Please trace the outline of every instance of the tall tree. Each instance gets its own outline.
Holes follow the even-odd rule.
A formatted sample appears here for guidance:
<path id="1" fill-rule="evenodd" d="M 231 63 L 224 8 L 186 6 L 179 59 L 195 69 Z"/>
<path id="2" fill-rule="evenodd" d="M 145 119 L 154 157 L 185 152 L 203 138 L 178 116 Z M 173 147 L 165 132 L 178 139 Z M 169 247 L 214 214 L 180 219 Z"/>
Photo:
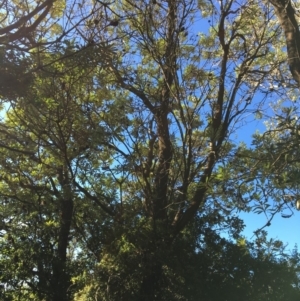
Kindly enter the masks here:
<path id="1" fill-rule="evenodd" d="M 3 229 L 6 233 L 5 239 L 2 243 L 3 254 L 9 252 L 14 254 L 10 261 L 3 257 L 5 265 L 15 266 L 19 274 L 13 276 L 15 271 L 8 268 L 4 279 L 10 279 L 7 283 L 22 295 L 27 285 L 39 299 L 56 300 L 69 300 L 72 293 L 69 271 L 75 263 L 70 261 L 70 252 L 76 245 L 71 243 L 74 228 L 70 225 L 75 222 L 75 215 L 80 222 L 83 209 L 90 206 L 84 203 L 86 198 L 100 207 L 107 214 L 112 216 L 113 212 L 108 198 L 109 192 L 103 193 L 99 180 L 92 194 L 86 191 L 82 185 L 92 185 L 96 180 L 90 177 L 96 177 L 94 170 L 99 168 L 98 160 L 103 156 L 96 150 L 100 141 L 104 143 L 109 139 L 104 126 L 99 125 L 99 116 L 91 111 L 95 105 L 99 111 L 104 107 L 104 93 L 109 91 L 104 88 L 99 91 L 93 81 L 93 75 L 98 67 L 90 66 L 94 64 L 88 61 L 92 56 L 85 57 L 89 51 L 89 48 L 69 61 L 65 60 L 63 64 L 59 62 L 53 65 L 48 73 L 40 72 L 27 96 L 19 99 L 17 103 L 12 102 L 6 117 L 6 122 L 1 124 L 1 143 L 3 158 L 1 165 L 3 166 L 1 194 L 3 199 Z M 43 59 L 53 61 L 55 54 L 50 54 Z M 65 51 L 76 51 L 70 44 Z M 112 155 L 104 154 L 105 159 Z M 84 216 L 89 215 L 85 209 Z"/>
<path id="2" fill-rule="evenodd" d="M 26 86 L 31 88 L 17 94 L 10 88 L 1 97 L 6 101 L 7 115 L 0 125 L 1 143 L 1 185 L 3 230 L 1 268 L 6 271 L 1 278 L 10 292 L 26 300 L 68 301 L 82 287 L 90 293 L 99 294 L 102 300 L 187 300 L 188 293 L 181 290 L 189 278 L 183 270 L 196 255 L 201 245 L 196 242 L 203 236 L 207 242 L 222 242 L 216 233 L 216 228 L 230 229 L 234 238 L 239 239 L 240 221 L 230 214 L 240 203 L 226 198 L 229 189 L 234 189 L 233 196 L 239 196 L 239 170 L 232 171 L 228 165 L 237 160 L 240 149 L 232 140 L 235 130 L 246 122 L 249 114 L 258 114 L 274 93 L 274 81 L 281 82 L 290 76 L 282 65 L 284 39 L 280 39 L 280 27 L 274 18 L 270 6 L 252 1 L 196 1 L 191 0 L 137 1 L 124 0 L 114 3 L 98 2 L 78 6 L 78 19 L 70 20 L 72 9 L 66 16 L 70 30 L 62 44 L 40 44 L 20 61 L 20 70 L 35 70 Z M 221 248 L 216 256 L 216 262 L 226 248 Z M 201 24 L 204 31 L 196 32 Z M 94 283 L 89 287 L 85 282 Z"/>
<path id="3" fill-rule="evenodd" d="M 135 158 L 138 171 L 137 176 L 143 196 L 144 213 L 149 220 L 154 236 L 151 241 L 148 252 L 155 254 L 160 251 L 162 242 L 166 249 L 206 203 L 209 198 L 215 165 L 219 162 L 225 161 L 232 147 L 227 137 L 233 130 L 235 125 L 242 117 L 244 112 L 255 112 L 257 107 L 262 104 L 252 102 L 253 97 L 263 83 L 268 82 L 269 78 L 278 65 L 268 63 L 277 56 L 269 47 L 278 38 L 279 32 L 276 24 L 271 28 L 271 17 L 268 13 L 261 15 L 261 9 L 267 9 L 253 3 L 236 4 L 232 1 L 220 2 L 220 6 L 207 2 L 198 3 L 202 16 L 193 1 L 167 1 L 156 3 L 141 2 L 137 4 L 125 0 L 116 7 L 108 6 L 107 12 L 115 22 L 110 34 L 116 36 L 115 46 L 120 55 L 118 60 L 107 59 L 107 71 L 114 74 L 114 82 L 118 88 L 129 92 L 134 100 L 132 106 L 143 107 L 143 112 L 139 113 L 140 127 L 137 138 L 133 137 L 131 142 L 118 141 L 119 148 L 132 150 L 127 155 Z M 153 268 L 142 280 L 140 295 L 144 300 L 155 300 L 161 277 L 163 263 L 153 259 Z M 193 27 L 190 20 L 195 20 L 206 16 L 211 26 L 199 36 L 193 33 Z M 251 22 L 250 15 L 255 17 L 255 22 Z"/>

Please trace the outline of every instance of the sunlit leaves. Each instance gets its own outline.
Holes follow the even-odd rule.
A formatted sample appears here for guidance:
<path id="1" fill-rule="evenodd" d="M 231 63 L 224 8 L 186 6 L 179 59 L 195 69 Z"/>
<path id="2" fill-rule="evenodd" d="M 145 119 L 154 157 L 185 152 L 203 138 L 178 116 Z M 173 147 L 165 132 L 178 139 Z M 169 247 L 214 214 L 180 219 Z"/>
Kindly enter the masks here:
<path id="1" fill-rule="evenodd" d="M 22 281 L 26 281 L 37 298 L 57 301 L 58 296 L 63 296 L 63 301 L 70 301 L 75 296 L 79 300 L 95 294 L 102 300 L 190 300 L 191 290 L 195 299 L 212 299 L 217 282 L 223 299 L 234 300 L 226 286 L 243 289 L 244 296 L 258 296 L 255 300 L 271 295 L 253 279 L 264 274 L 255 265 L 269 266 L 268 271 L 279 266 L 273 254 L 284 249 L 279 241 L 268 241 L 263 231 L 255 232 L 257 244 L 252 245 L 239 235 L 245 225 L 234 213 L 251 210 L 267 215 L 266 227 L 271 225 L 271 219 L 280 212 L 284 218 L 290 216 L 287 188 L 292 189 L 298 176 L 296 164 L 288 165 L 297 160 L 297 150 L 293 145 L 298 138 L 298 125 L 292 110 L 282 108 L 282 114 L 270 122 L 268 132 L 256 135 L 251 148 L 237 142 L 234 134 L 256 117 L 267 118 L 269 105 L 280 108 L 286 99 L 297 94 L 286 84 L 289 75 L 284 64 L 284 45 L 277 22 L 269 5 L 252 1 L 198 1 L 127 1 L 55 3 L 51 19 L 41 24 L 29 43 L 36 43 L 30 52 L 18 58 L 19 50 L 2 50 L 4 78 L 1 88 L 2 99 L 9 101 L 5 106 L 6 114 L 0 124 L 1 180 L 0 191 L 3 220 L 3 242 L 0 246 L 6 257 L 0 258 L 0 264 L 17 267 L 7 275 L 16 281 L 11 286 L 25 298 Z M 19 74 L 30 74 L 25 90 L 16 91 L 5 84 L 5 76 L 21 85 Z M 9 253 L 15 252 L 20 259 L 17 264 Z M 224 232 L 237 243 L 223 239 Z M 281 101 L 273 104 L 277 94 Z M 245 131 L 242 138 L 252 134 Z"/>

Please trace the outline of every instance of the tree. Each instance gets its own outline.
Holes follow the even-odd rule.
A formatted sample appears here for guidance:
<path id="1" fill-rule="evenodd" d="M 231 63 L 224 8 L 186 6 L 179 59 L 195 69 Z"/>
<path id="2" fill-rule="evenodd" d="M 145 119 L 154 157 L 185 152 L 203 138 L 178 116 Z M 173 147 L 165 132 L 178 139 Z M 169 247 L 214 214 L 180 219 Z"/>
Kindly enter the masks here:
<path id="1" fill-rule="evenodd" d="M 300 83 L 299 70 L 300 44 L 299 40 L 300 34 L 298 23 L 298 19 L 299 15 L 297 7 L 295 7 L 296 4 L 292 1 L 270 0 L 270 1 L 274 7 L 277 16 L 279 20 L 283 30 L 285 34 L 287 50 L 288 60 L 289 67 L 291 72 L 294 79 L 299 86 Z"/>
<path id="2" fill-rule="evenodd" d="M 7 284 L 22 296 L 29 287 L 35 298 L 51 300 L 68 300 L 72 294 L 69 270 L 75 269 L 76 261 L 70 263 L 69 254 L 77 245 L 70 242 L 74 229 L 71 224 L 78 220 L 81 224 L 83 208 L 88 205 L 83 204 L 85 191 L 79 183 L 86 183 L 93 174 L 89 174 L 90 168 L 98 169 L 98 152 L 92 154 L 89 160 L 89 152 L 98 146 L 96 141 L 106 141 L 106 134 L 99 124 L 98 116 L 90 114 L 91 105 L 102 108 L 102 98 L 106 90 L 99 91 L 92 89 L 93 84 L 91 56 L 85 57 L 89 50 L 79 53 L 74 59 L 53 65 L 50 75 L 41 71 L 27 97 L 20 98 L 17 103 L 12 103 L 5 122 L 1 125 L 2 147 L 3 160 L 1 164 L 7 168 L 2 174 L 3 226 L 6 233 L 2 245 L 3 254 L 15 254 L 9 260 L 3 255 L 4 266 L 16 266 L 13 270 L 8 268 L 3 277 L 7 279 Z M 96 196 L 86 193 L 91 202 L 95 199 L 98 205 L 107 213 L 112 213 L 112 209 L 106 204 L 106 199 L 97 200 Z M 94 193 L 101 196 L 101 188 L 99 181 Z M 68 72 L 58 77 L 52 77 L 59 70 Z M 50 54 L 44 60 L 52 60 L 54 55 Z M 73 47 L 71 44 L 65 51 L 72 51 Z M 80 98 L 80 102 L 76 101 L 75 96 Z M 88 137 L 90 133 L 94 138 Z"/>
<path id="3" fill-rule="evenodd" d="M 241 228 L 241 222 L 232 216 L 232 211 L 240 207 L 241 197 L 250 187 L 240 186 L 240 171 L 230 167 L 239 160 L 239 151 L 250 152 L 235 144 L 231 137 L 237 127 L 242 125 L 249 113 L 258 114 L 274 93 L 273 82 L 288 81 L 289 74 L 284 65 L 283 41 L 280 37 L 280 28 L 272 14 L 272 9 L 265 3 L 222 1 L 218 4 L 208 1 L 177 0 L 132 2 L 126 0 L 116 3 L 95 2 L 88 13 L 81 4 L 74 26 L 68 15 L 70 39 L 57 44 L 42 43 L 20 60 L 20 70 L 34 70 L 25 89 L 16 94 L 10 86 L 1 97 L 6 101 L 7 115 L 0 125 L 1 143 L 1 185 L 3 232 L 1 243 L 2 254 L 0 266 L 5 271 L 1 281 L 7 285 L 7 297 L 40 300 L 72 300 L 82 289 L 86 295 L 94 294 L 103 300 L 185 300 L 193 298 L 183 288 L 191 278 L 184 270 L 195 259 L 203 269 L 203 273 L 197 274 L 199 283 L 208 274 L 221 285 L 223 280 L 234 286 L 238 280 L 232 282 L 221 272 L 224 262 L 218 260 L 228 256 L 242 258 L 239 247 L 220 238 L 217 228 L 229 229 L 234 239 L 238 239 Z M 272 258 L 270 262 L 254 256 L 265 269 L 287 268 Z M 244 287 L 247 295 L 246 282 L 251 280 L 253 256 L 250 252 L 246 275 L 240 285 Z M 208 23 L 207 29 L 199 34 L 194 32 L 199 19 Z M 210 265 L 204 265 L 205 253 L 211 246 L 214 260 Z M 204 285 L 199 292 L 194 281 L 193 290 L 196 295 L 207 297 Z M 220 267 L 216 278 L 208 272 L 214 264 Z M 207 247 L 197 241 L 202 237 L 206 241 Z M 263 153 L 258 149 L 255 156 L 260 157 Z M 258 298 L 264 298 L 268 292 L 264 291 Z M 203 254 L 197 254 L 197 249 L 202 248 Z M 227 268 L 234 273 L 235 265 Z"/>
<path id="4" fill-rule="evenodd" d="M 173 240 L 192 219 L 200 207 L 204 205 L 208 198 L 214 168 L 218 159 L 226 160 L 232 147 L 225 136 L 232 131 L 231 125 L 237 122 L 243 112 L 253 108 L 251 104 L 252 97 L 263 82 L 268 82 L 278 65 L 270 66 L 268 62 L 275 53 L 270 52 L 268 47 L 279 34 L 277 27 L 264 31 L 269 16 L 259 17 L 261 7 L 253 5 L 250 10 L 252 14 L 257 13 L 256 25 L 252 24 L 247 18 L 249 7 L 241 7 L 235 11 L 232 1 L 219 8 L 207 5 L 205 8 L 216 12 L 219 19 L 212 28 L 208 37 L 201 36 L 199 43 L 192 44 L 192 37 L 186 32 L 187 12 L 193 11 L 193 3 L 167 3 L 161 8 L 158 4 L 136 6 L 130 2 L 126 2 L 121 10 L 135 12 L 144 22 L 128 17 L 117 28 L 118 34 L 124 36 L 122 43 L 137 54 L 142 52 L 144 65 L 135 69 L 132 63 L 124 65 L 108 61 L 108 71 L 114 73 L 117 86 L 135 95 L 137 103 L 141 100 L 147 115 L 141 116 L 142 124 L 149 123 L 150 134 L 152 130 L 157 137 L 158 145 L 156 155 L 151 146 L 151 135 L 148 136 L 148 148 L 151 153 L 145 154 L 143 148 L 138 149 L 140 161 L 145 167 L 138 174 L 144 195 L 147 215 L 151 217 L 155 226 L 168 230 L 168 234 L 163 230 L 159 231 L 158 240 Z M 155 279 L 159 282 L 159 265 L 150 276 L 145 277 L 142 287 L 145 291 L 141 296 L 148 296 L 149 300 L 155 299 L 153 285 Z M 205 59 L 210 60 L 209 51 L 221 58 L 216 62 L 217 68 L 205 67 L 210 64 L 199 62 L 200 56 L 190 56 L 191 51 L 204 54 Z M 161 14 L 160 19 L 168 20 L 162 30 L 161 25 L 150 12 L 155 9 Z M 247 41 L 250 37 L 250 27 L 256 34 L 256 40 L 249 45 Z M 228 19 L 234 25 L 231 31 L 225 29 Z M 149 173 L 155 158 L 157 163 L 151 177 Z M 180 187 L 179 202 L 174 193 L 176 187 Z M 143 74 L 144 69 L 149 78 L 140 78 L 139 74 Z M 236 68 L 237 76 L 232 76 L 233 68 Z M 130 32 L 136 33 L 131 40 Z M 135 37 L 141 32 L 140 39 Z M 177 168 L 176 162 L 181 162 Z M 211 24 L 215 21 L 212 17 Z M 154 131 L 151 127 L 154 123 Z"/>
<path id="5" fill-rule="evenodd" d="M 68 44 L 69 40 L 76 41 L 78 52 L 92 45 L 94 31 L 103 27 L 103 5 L 98 2 L 90 1 L 77 1 L 47 0 L 43 2 L 26 2 L 17 4 L 13 1 L 3 0 L 0 7 L 3 11 L 1 16 L 0 33 L 0 69 L 1 73 L 0 86 L 0 93 L 1 99 L 10 99 L 20 97 L 27 93 L 37 71 L 41 69 L 48 73 L 48 68 L 53 62 L 42 60 L 42 57 L 49 52 L 56 53 L 60 52 L 64 44 Z M 97 25 L 91 22 L 91 18 L 95 18 Z M 35 58 L 34 63 L 31 58 L 34 53 Z M 96 25 L 91 29 L 91 24 Z M 67 53 L 66 56 L 73 54 Z"/>
<path id="6" fill-rule="evenodd" d="M 29 39 L 30 35 L 43 23 L 53 7 L 54 1 L 52 0 L 47 0 L 43 2 L 39 3 L 26 3 L 17 5 L 13 2 L 6 0 L 1 3 L 1 9 L 3 12 L 1 17 L 0 40 L 0 44 L 7 44 L 27 38 Z"/>
<path id="7" fill-rule="evenodd" d="M 165 268 L 167 276 L 163 281 L 160 296 L 161 300 L 187 300 L 191 301 L 200 299 L 217 301 L 226 300 L 264 300 L 299 300 L 299 279 L 297 275 L 299 268 L 299 256 L 296 251 L 292 256 L 285 254 L 282 242 L 274 240 L 267 241 L 266 232 L 262 232 L 255 243 L 249 243 L 242 237 L 235 242 L 224 239 L 212 230 L 208 235 L 202 235 L 202 239 L 198 241 L 196 252 L 191 246 L 191 242 L 186 240 L 177 245 L 176 256 L 172 256 Z M 129 297 L 139 300 L 135 296 L 136 284 L 139 280 L 134 278 L 135 271 L 133 261 L 129 258 L 135 254 L 127 250 L 128 254 L 126 258 L 131 264 L 130 272 L 123 274 L 123 265 L 117 264 L 121 268 L 119 276 L 115 278 L 111 278 L 107 284 L 99 281 L 99 276 L 95 278 L 91 277 L 84 288 L 76 293 L 74 301 L 95 299 L 100 300 L 117 300 L 121 297 L 125 299 Z M 130 286 L 132 290 L 127 292 L 125 286 Z M 202 234 L 204 229 L 201 227 Z"/>

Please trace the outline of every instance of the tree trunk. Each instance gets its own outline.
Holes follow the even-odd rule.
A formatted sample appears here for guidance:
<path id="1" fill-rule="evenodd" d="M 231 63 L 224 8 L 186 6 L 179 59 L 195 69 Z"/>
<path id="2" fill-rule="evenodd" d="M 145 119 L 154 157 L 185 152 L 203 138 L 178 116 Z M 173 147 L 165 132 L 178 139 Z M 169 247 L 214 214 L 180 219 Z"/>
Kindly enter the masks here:
<path id="1" fill-rule="evenodd" d="M 73 206 L 72 193 L 69 180 L 68 178 L 67 171 L 60 170 L 60 183 L 63 189 L 61 203 L 61 211 L 60 209 L 61 219 L 59 232 L 58 239 L 57 256 L 54 260 L 53 265 L 53 277 L 52 282 L 54 291 L 52 301 L 66 301 L 70 300 L 70 295 L 69 291 L 70 283 L 70 277 L 68 273 L 66 264 L 67 258 L 67 251 L 70 231 L 73 213 Z"/>
<path id="2" fill-rule="evenodd" d="M 293 77 L 296 82 L 300 85 L 300 35 L 299 26 L 295 16 L 295 11 L 292 5 L 290 0 L 287 1 L 283 0 L 270 0 L 270 1 L 274 7 L 276 15 L 278 18 L 283 30 L 285 34 L 287 48 L 288 60 L 289 67 Z"/>
<path id="3" fill-rule="evenodd" d="M 139 299 L 145 301 L 150 301 L 161 300 L 160 291 L 161 282 L 162 276 L 162 267 L 160 263 L 156 261 L 152 261 L 152 265 L 149 265 L 148 273 L 143 278 L 140 290 L 140 295 Z"/>

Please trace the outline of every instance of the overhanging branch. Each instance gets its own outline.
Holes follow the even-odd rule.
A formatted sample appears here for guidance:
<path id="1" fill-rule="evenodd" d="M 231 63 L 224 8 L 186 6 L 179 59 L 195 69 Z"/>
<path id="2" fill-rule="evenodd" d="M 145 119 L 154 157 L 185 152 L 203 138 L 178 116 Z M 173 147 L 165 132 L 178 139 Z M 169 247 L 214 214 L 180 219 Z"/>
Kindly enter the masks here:
<path id="1" fill-rule="evenodd" d="M 295 16 L 296 13 L 292 5 L 290 0 L 285 1 L 283 0 L 270 0 L 270 2 L 274 6 L 275 12 L 284 31 L 286 40 L 288 58 L 288 62 L 290 70 L 295 81 L 300 85 L 300 35 L 299 26 Z"/>

